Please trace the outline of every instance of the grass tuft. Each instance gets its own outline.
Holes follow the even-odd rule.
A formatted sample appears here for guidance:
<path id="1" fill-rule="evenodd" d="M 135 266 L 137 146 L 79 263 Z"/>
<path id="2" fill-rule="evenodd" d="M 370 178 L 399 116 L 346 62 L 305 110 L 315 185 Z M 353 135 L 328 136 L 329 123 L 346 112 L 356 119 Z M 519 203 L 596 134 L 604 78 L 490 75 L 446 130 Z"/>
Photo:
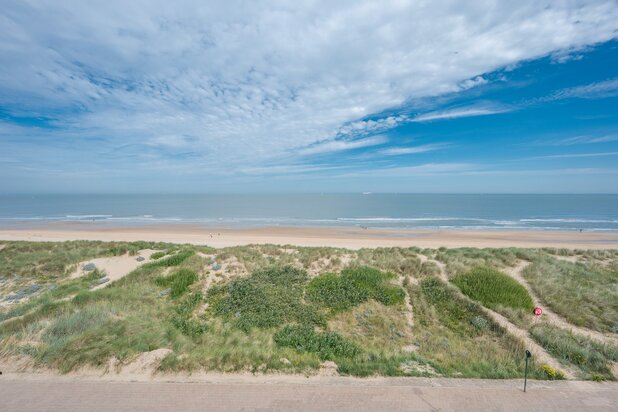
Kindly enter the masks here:
<path id="1" fill-rule="evenodd" d="M 166 277 L 159 277 L 155 279 L 156 284 L 162 287 L 166 287 L 171 288 L 170 296 L 173 298 L 177 298 L 186 292 L 191 284 L 198 280 L 198 275 L 194 271 L 187 269 L 182 268 L 178 270 L 172 274 Z"/>
<path id="2" fill-rule="evenodd" d="M 166 258 L 157 260 L 148 264 L 148 265 L 152 266 L 161 267 L 167 267 L 178 266 L 188 258 L 194 254 L 194 250 L 187 249 L 186 250 L 182 250 L 174 254 L 169 256 Z"/>
<path id="3" fill-rule="evenodd" d="M 500 271 L 487 267 L 476 267 L 470 271 L 456 276 L 451 281 L 466 295 L 472 299 L 478 301 L 485 306 L 492 309 L 497 309 L 500 307 L 507 307 L 517 309 L 522 309 L 531 312 L 535 308 L 531 297 L 525 288 L 515 280 Z"/>

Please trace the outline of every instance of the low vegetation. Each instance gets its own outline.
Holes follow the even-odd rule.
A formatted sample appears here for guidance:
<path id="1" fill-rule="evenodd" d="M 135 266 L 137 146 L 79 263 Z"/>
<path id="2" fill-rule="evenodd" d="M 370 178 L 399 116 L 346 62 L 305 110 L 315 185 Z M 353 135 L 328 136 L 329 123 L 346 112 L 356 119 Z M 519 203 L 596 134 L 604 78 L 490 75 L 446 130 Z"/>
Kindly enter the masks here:
<path id="1" fill-rule="evenodd" d="M 484 266 L 498 268 L 513 266 L 517 263 L 518 259 L 527 258 L 528 251 L 520 249 L 511 248 L 501 249 L 490 249 L 464 248 L 452 249 L 440 248 L 435 254 L 435 259 L 446 264 L 448 273 L 454 276 L 467 272 L 476 267 Z"/>
<path id="2" fill-rule="evenodd" d="M 149 265 L 159 267 L 168 267 L 177 266 L 195 253 L 193 249 L 184 249 L 163 259 L 158 260 L 149 264 Z"/>
<path id="3" fill-rule="evenodd" d="M 416 338 L 417 353 L 432 364 L 441 375 L 456 377 L 479 377 L 500 379 L 519 376 L 523 367 L 525 348 L 521 342 L 510 337 L 502 328 L 486 318 L 479 305 L 461 298 L 453 287 L 432 276 L 424 278 L 418 285 L 409 285 L 409 291 L 415 310 L 415 323 L 413 331 Z M 544 374 L 537 367 L 532 366 L 533 375 L 538 378 L 544 378 Z"/>
<path id="4" fill-rule="evenodd" d="M 618 361 L 618 348 L 614 346 L 599 343 L 581 335 L 550 325 L 535 325 L 530 331 L 533 338 L 550 353 L 563 362 L 568 365 L 576 367 L 580 372 L 580 377 L 584 379 L 603 380 L 614 380 L 615 378 L 612 372 L 612 362 Z"/>
<path id="5" fill-rule="evenodd" d="M 319 312 L 317 307 L 303 302 L 304 288 L 309 278 L 305 271 L 288 266 L 282 268 L 276 267 L 267 268 L 254 272 L 251 276 L 244 278 L 237 278 L 226 284 L 211 287 L 207 294 L 208 309 L 213 315 L 222 317 L 240 329 L 246 331 L 254 327 L 261 328 L 270 328 L 279 326 L 287 322 L 297 322 L 302 324 L 319 325 L 325 325 L 325 319 Z"/>
<path id="6" fill-rule="evenodd" d="M 394 278 L 393 274 L 380 272 L 379 270 L 368 267 L 357 267 L 343 270 L 340 275 L 332 274 L 325 274 L 312 279 L 307 288 L 307 293 L 310 300 L 327 307 L 335 312 L 347 310 L 370 299 L 373 299 L 385 305 L 403 304 L 405 293 L 400 287 L 388 284 Z"/>
<path id="7" fill-rule="evenodd" d="M 618 333 L 618 267 L 609 265 L 605 266 L 593 263 L 574 263 L 547 256 L 543 256 L 534 260 L 532 264 L 523 273 L 525 278 L 544 303 L 551 307 L 555 312 L 577 326 L 585 327 L 599 331 Z"/>
<path id="8" fill-rule="evenodd" d="M 388 248 L 355 250 L 264 245 L 216 249 L 210 247 L 142 242 L 79 242 L 55 243 L 5 242 L 0 252 L 0 357 L 19 356 L 31 358 L 37 365 L 65 372 L 89 365 L 105 370 L 112 360 L 121 366 L 132 362 L 140 354 L 165 347 L 171 351 L 157 367 L 157 371 L 230 371 L 316 373 L 325 361 L 333 361 L 340 375 L 433 376 L 494 378 L 519 378 L 523 372 L 524 345 L 487 317 L 481 305 L 497 310 L 517 323 L 517 313 L 531 310 L 531 299 L 522 287 L 499 271 L 524 259 L 532 263 L 525 275 L 534 289 L 554 310 L 573 323 L 608 332 L 616 325 L 616 254 L 580 251 L 505 249 L 422 250 L 415 248 Z M 531 329 L 531 335 L 558 359 L 578 369 L 585 379 L 612 379 L 610 364 L 617 359 L 615 349 L 540 324 Z M 137 253 L 141 249 L 157 249 L 151 260 L 121 279 L 94 291 L 103 273 L 96 270 L 76 279 L 69 276 L 81 262 L 100 257 Z M 560 365 L 532 365 L 532 376 L 541 379 L 560 379 Z M 433 260 L 445 263 L 453 285 L 438 278 L 440 269 Z M 576 258 L 585 263 L 570 263 L 556 257 Z M 21 300 L 8 300 L 18 292 Z M 561 300 L 569 305 L 560 310 Z"/>
<path id="9" fill-rule="evenodd" d="M 190 286 L 198 280 L 198 275 L 193 271 L 189 269 L 179 269 L 170 275 L 165 277 L 158 277 L 155 281 L 157 285 L 171 289 L 170 290 L 170 296 L 173 298 L 177 298 L 186 292 Z"/>
<path id="10" fill-rule="evenodd" d="M 503 273 L 490 267 L 477 267 L 467 272 L 456 276 L 450 279 L 463 293 L 472 299 L 478 301 L 484 306 L 496 310 L 502 307 L 506 307 L 514 309 L 522 309 L 531 313 L 534 308 L 534 305 L 531 297 L 523 285 Z"/>
<path id="11" fill-rule="evenodd" d="M 350 358 L 360 353 L 361 349 L 356 345 L 335 332 L 317 332 L 309 325 L 287 325 L 277 332 L 274 336 L 274 340 L 277 345 L 285 347 L 290 347 L 300 352 L 309 352 L 317 354 L 321 360 L 336 360 L 340 358 Z"/>

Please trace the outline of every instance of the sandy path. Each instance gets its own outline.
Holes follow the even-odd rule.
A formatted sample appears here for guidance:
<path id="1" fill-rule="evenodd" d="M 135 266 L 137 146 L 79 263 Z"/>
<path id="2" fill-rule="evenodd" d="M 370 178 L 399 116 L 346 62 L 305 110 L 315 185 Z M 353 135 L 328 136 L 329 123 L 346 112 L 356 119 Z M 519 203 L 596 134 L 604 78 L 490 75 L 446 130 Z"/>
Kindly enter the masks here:
<path id="1" fill-rule="evenodd" d="M 79 410 L 98 411 L 238 411 L 371 411 L 451 411 L 507 410 L 516 411 L 573 411 L 580 410 L 613 411 L 618 401 L 618 383 L 566 382 L 528 382 L 528 391 L 524 394 L 522 380 L 492 381 L 472 379 L 371 379 L 321 378 L 290 382 L 265 381 L 254 377 L 252 381 L 223 381 L 190 383 L 168 382 L 126 382 L 68 381 L 61 379 L 23 380 L 18 377 L 7 376 L 1 378 L 0 393 L 3 411 L 75 411 Z"/>
<path id="2" fill-rule="evenodd" d="M 448 283 L 449 280 L 447 272 L 446 266 L 443 262 L 433 259 L 428 258 L 426 255 L 420 255 L 419 253 L 418 257 L 420 258 L 422 264 L 428 262 L 433 263 L 438 267 L 439 271 L 439 278 Z"/>
<path id="3" fill-rule="evenodd" d="M 504 316 L 490 309 L 483 307 L 483 310 L 498 324 L 507 330 L 507 332 L 524 342 L 526 349 L 531 351 L 535 360 L 537 361 L 537 364 L 547 364 L 557 369 L 562 370 L 567 379 L 575 379 L 577 372 L 569 366 L 563 364 L 556 359 L 530 337 L 528 331 L 517 326 L 512 323 Z"/>
<path id="4" fill-rule="evenodd" d="M 82 262 L 79 263 L 77 268 L 70 276 L 70 278 L 77 278 L 85 275 L 89 272 L 83 271 L 83 265 L 89 263 L 94 263 L 97 269 L 105 273 L 106 276 L 109 280 L 109 282 L 98 285 L 92 288 L 91 290 L 100 289 L 130 273 L 141 265 L 150 261 L 150 256 L 157 251 L 149 249 L 139 250 L 137 255 L 132 256 L 128 254 L 117 256 L 98 258 Z M 138 255 L 145 258 L 140 263 L 137 259 Z"/>
<path id="5" fill-rule="evenodd" d="M 529 335 L 528 331 L 517 326 L 511 322 L 504 316 L 488 308 L 481 306 L 486 315 L 492 319 L 496 323 L 501 326 L 510 334 L 523 342 L 527 349 L 531 351 L 536 361 L 540 364 L 546 363 L 554 367 L 559 366 L 564 373 L 566 378 L 573 379 L 577 376 L 575 370 L 568 366 L 564 365 L 547 352 L 544 348 L 535 342 Z M 437 264 L 440 270 L 440 278 L 444 281 L 448 283 L 448 275 L 446 271 L 446 265 L 438 261 L 426 259 Z M 469 299 L 468 297 L 459 292 L 464 299 Z"/>
<path id="6" fill-rule="evenodd" d="M 576 333 L 585 336 L 603 343 L 618 345 L 618 340 L 616 337 L 607 335 L 600 332 L 577 326 L 570 323 L 554 312 L 552 310 L 549 306 L 545 305 L 523 276 L 522 273 L 525 268 L 530 265 L 530 262 L 525 261 L 521 261 L 514 267 L 505 269 L 504 272 L 516 280 L 523 286 L 525 287 L 533 299 L 534 305 L 543 308 L 543 313 L 540 319 L 543 321 L 564 329 L 571 330 Z"/>

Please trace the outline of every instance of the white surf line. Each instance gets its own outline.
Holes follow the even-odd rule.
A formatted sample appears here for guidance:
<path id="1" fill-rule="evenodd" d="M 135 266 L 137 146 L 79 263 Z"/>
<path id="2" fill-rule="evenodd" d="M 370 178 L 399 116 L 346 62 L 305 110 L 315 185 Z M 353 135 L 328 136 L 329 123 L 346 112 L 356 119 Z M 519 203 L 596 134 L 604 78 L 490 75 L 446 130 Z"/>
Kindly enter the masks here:
<path id="1" fill-rule="evenodd" d="M 523 270 L 531 264 L 531 262 L 525 261 L 521 261 L 514 267 L 507 268 L 504 272 L 525 287 L 532 298 L 535 306 L 543 308 L 542 320 L 555 326 L 572 331 L 603 343 L 608 343 L 614 345 L 618 345 L 618 338 L 583 327 L 577 326 L 572 324 L 552 310 L 548 305 L 543 302 L 523 276 Z"/>

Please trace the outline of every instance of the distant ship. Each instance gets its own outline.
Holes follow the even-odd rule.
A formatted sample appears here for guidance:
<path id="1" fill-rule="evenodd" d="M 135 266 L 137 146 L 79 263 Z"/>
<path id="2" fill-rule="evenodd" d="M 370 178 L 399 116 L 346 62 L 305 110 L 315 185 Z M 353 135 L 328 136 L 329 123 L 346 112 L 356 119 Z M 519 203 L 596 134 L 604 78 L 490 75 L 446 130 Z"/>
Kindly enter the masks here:
<path id="1" fill-rule="evenodd" d="M 372 193 L 373 192 L 362 192 L 363 195 L 368 195 Z"/>

